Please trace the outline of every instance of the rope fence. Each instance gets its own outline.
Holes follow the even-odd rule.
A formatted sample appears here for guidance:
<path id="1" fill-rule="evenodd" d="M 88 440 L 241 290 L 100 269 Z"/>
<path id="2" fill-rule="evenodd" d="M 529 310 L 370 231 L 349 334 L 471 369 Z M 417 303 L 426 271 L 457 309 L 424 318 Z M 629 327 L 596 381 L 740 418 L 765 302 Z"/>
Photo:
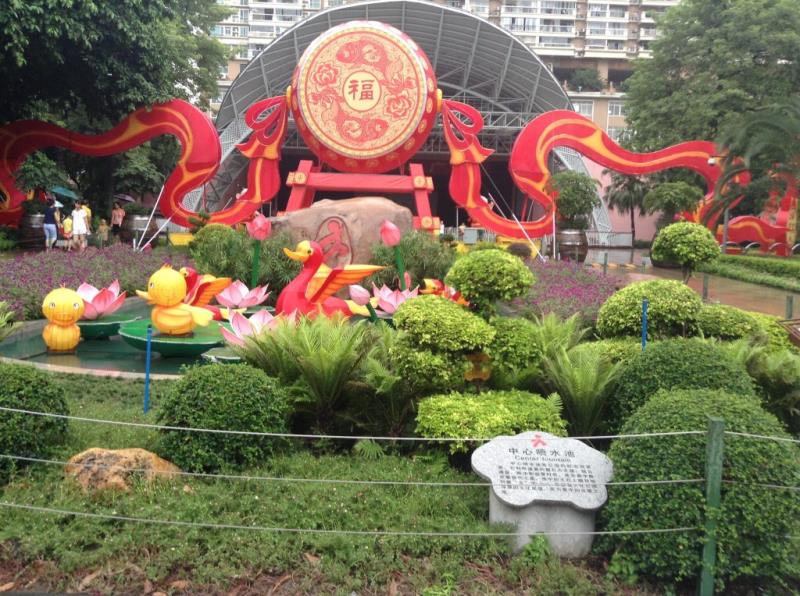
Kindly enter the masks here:
<path id="1" fill-rule="evenodd" d="M 413 481 L 341 479 L 285 477 L 222 474 L 180 471 L 159 473 L 149 469 L 131 468 L 124 468 L 124 472 L 170 476 L 174 475 L 210 479 L 299 483 L 339 484 L 352 485 L 408 486 L 440 488 L 438 487 L 492 487 L 490 482 L 437 482 Z M 120 469 L 119 466 L 96 463 L 73 463 L 66 461 L 37 458 L 5 454 L 0 454 L 0 459 L 15 460 L 52 465 L 90 468 L 95 469 Z M 605 486 L 618 486 L 703 483 L 704 478 L 692 479 L 647 480 L 635 481 L 613 481 L 605 483 Z M 533 485 L 518 484 L 521 489 L 533 489 Z"/>

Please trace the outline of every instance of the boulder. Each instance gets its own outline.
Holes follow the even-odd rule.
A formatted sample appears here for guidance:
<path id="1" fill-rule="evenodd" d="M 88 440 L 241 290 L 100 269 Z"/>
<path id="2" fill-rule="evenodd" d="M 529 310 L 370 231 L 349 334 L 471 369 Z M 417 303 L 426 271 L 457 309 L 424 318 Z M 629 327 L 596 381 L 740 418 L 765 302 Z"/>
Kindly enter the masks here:
<path id="1" fill-rule="evenodd" d="M 325 199 L 314 203 L 311 207 L 272 218 L 273 229 L 289 231 L 296 243 L 302 240 L 315 240 L 322 246 L 326 256 L 325 263 L 332 267 L 355 263 L 364 264 L 369 263 L 372 256 L 372 247 L 381 241 L 380 234 L 380 225 L 385 220 L 391 221 L 404 233 L 412 229 L 412 214 L 410 210 L 388 199 L 380 197 L 359 197 L 350 199 L 336 200 Z"/>
<path id="2" fill-rule="evenodd" d="M 130 490 L 134 478 L 138 476 L 148 482 L 160 479 L 173 479 L 180 473 L 180 469 L 175 465 L 144 449 L 134 448 L 115 450 L 91 448 L 70 458 L 65 468 L 65 476 L 74 478 L 87 492 L 108 489 L 126 491 Z"/>

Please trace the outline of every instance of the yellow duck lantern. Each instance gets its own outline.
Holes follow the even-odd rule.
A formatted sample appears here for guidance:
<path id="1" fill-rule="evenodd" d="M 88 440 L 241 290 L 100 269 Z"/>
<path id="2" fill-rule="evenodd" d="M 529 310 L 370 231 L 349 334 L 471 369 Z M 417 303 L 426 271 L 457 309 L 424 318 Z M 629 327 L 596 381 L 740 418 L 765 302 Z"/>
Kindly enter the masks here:
<path id="1" fill-rule="evenodd" d="M 151 313 L 151 319 L 154 326 L 159 332 L 169 335 L 186 335 L 191 333 L 196 325 L 205 326 L 209 324 L 213 318 L 213 313 L 207 309 L 183 303 L 188 291 L 185 276 L 168 265 L 164 265 L 149 278 L 147 291 L 136 290 L 137 295 L 155 305 Z"/>
<path id="2" fill-rule="evenodd" d="M 62 287 L 48 293 L 44 299 L 42 306 L 42 312 L 49 322 L 45 327 L 42 334 L 43 339 L 49 350 L 56 352 L 66 352 L 73 351 L 79 343 L 80 337 L 80 329 L 76 323 L 84 313 L 85 306 L 83 300 L 77 292 L 68 288 Z"/>

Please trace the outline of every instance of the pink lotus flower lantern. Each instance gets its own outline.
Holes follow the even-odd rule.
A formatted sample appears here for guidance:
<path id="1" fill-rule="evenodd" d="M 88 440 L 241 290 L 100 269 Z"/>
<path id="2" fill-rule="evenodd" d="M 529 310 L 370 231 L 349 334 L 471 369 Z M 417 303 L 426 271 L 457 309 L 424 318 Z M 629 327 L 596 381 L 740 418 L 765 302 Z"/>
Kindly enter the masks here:
<path id="1" fill-rule="evenodd" d="M 87 320 L 96 320 L 112 314 L 122 306 L 126 297 L 126 292 L 120 292 L 120 285 L 117 279 L 107 288 L 99 289 L 87 283 L 83 283 L 77 288 L 77 292 L 84 301 L 85 308 L 83 318 Z"/>
<path id="2" fill-rule="evenodd" d="M 413 290 L 393 290 L 384 285 L 378 289 L 373 283 L 373 294 L 378 300 L 378 305 L 381 310 L 388 315 L 392 315 L 402 303 L 418 295 L 418 287 Z"/>
<path id="3" fill-rule="evenodd" d="M 370 301 L 371 296 L 370 292 L 363 287 L 359 285 L 349 285 L 349 291 L 351 300 L 360 306 L 366 306 Z"/>
<path id="4" fill-rule="evenodd" d="M 234 346 L 245 347 L 245 338 L 250 336 L 259 335 L 264 329 L 273 330 L 278 324 L 278 320 L 274 317 L 266 310 L 261 310 L 248 319 L 238 312 L 233 312 L 230 319 L 232 331 L 228 331 L 225 327 L 221 326 L 220 329 L 223 336 L 226 341 Z"/>
<path id="5" fill-rule="evenodd" d="M 396 246 L 400 243 L 401 237 L 400 229 L 394 224 L 388 220 L 384 220 L 380 227 L 380 233 L 382 241 L 386 246 L 392 247 Z"/>
<path id="6" fill-rule="evenodd" d="M 267 286 L 257 286 L 251 290 L 244 284 L 240 281 L 236 280 L 216 296 L 217 303 L 230 309 L 244 309 L 259 305 L 265 301 L 270 294 L 267 290 Z"/>
<path id="7" fill-rule="evenodd" d="M 270 235 L 271 231 L 271 221 L 260 213 L 257 213 L 253 218 L 253 219 L 246 223 L 246 229 L 251 238 L 258 241 L 262 241 Z"/>

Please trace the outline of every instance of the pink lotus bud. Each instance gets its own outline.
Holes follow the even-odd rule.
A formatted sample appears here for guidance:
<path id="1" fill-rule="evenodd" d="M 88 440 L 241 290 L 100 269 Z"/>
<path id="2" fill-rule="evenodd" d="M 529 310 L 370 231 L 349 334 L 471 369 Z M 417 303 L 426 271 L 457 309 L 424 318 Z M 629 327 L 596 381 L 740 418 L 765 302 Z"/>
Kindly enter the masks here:
<path id="1" fill-rule="evenodd" d="M 404 271 L 404 275 L 405 287 L 410 288 L 412 284 L 412 282 L 410 274 L 406 271 L 405 273 Z"/>
<path id="2" fill-rule="evenodd" d="M 249 235 L 255 240 L 262 241 L 270 235 L 271 231 L 271 221 L 260 213 L 257 213 L 252 220 L 246 223 L 246 228 Z"/>
<path id="3" fill-rule="evenodd" d="M 351 299 L 359 306 L 366 306 L 369 302 L 371 297 L 369 291 L 359 285 L 350 285 L 349 290 Z"/>
<path id="4" fill-rule="evenodd" d="M 398 227 L 388 220 L 384 220 L 380 228 L 380 232 L 381 238 L 384 244 L 391 247 L 397 246 L 399 244 L 401 237 L 401 233 Z"/>

